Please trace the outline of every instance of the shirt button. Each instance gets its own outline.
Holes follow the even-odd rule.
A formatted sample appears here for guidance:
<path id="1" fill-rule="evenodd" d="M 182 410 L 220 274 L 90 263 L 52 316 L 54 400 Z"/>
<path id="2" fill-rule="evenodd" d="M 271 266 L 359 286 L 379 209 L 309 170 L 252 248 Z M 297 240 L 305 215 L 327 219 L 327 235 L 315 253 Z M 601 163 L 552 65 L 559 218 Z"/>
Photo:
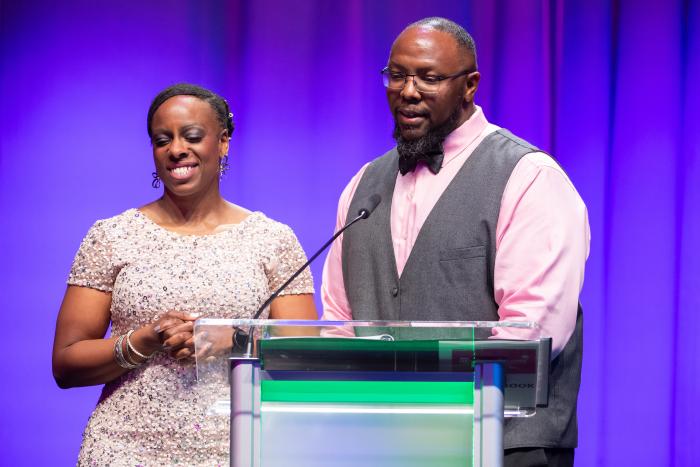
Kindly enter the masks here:
<path id="1" fill-rule="evenodd" d="M 399 292 L 399 289 L 397 287 L 393 287 L 391 291 L 391 295 L 394 297 L 397 297 Z"/>

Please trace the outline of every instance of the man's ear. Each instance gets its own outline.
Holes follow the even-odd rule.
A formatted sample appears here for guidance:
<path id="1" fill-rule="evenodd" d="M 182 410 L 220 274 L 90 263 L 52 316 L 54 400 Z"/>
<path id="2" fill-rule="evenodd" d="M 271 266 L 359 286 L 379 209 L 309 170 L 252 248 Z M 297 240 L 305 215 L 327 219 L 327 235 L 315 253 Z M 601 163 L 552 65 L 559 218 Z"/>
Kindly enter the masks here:
<path id="1" fill-rule="evenodd" d="M 480 74 L 477 70 L 473 72 L 468 74 L 466 78 L 465 87 L 465 91 L 464 98 L 466 103 L 470 103 L 474 101 L 474 96 L 478 88 L 480 80 Z"/>

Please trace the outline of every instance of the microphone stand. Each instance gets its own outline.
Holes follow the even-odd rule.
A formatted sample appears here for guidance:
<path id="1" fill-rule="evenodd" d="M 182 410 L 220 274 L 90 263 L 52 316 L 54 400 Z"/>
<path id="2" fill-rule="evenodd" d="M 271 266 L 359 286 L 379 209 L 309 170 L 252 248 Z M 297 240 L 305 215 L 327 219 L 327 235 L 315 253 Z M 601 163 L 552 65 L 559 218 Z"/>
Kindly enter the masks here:
<path id="1" fill-rule="evenodd" d="M 379 202 L 379 196 L 373 195 L 377 197 L 370 200 L 370 202 L 375 205 L 368 208 L 360 209 L 357 216 L 349 222 L 341 229 L 334 234 L 319 250 L 282 285 L 270 295 L 268 299 L 261 305 L 252 318 L 253 320 L 257 319 L 276 297 L 303 271 L 341 234 L 352 225 L 360 220 L 368 218 L 371 213 Z M 247 332 L 246 336 L 244 358 L 252 358 L 252 341 L 251 334 Z M 234 333 L 234 347 L 236 342 L 236 333 Z"/>

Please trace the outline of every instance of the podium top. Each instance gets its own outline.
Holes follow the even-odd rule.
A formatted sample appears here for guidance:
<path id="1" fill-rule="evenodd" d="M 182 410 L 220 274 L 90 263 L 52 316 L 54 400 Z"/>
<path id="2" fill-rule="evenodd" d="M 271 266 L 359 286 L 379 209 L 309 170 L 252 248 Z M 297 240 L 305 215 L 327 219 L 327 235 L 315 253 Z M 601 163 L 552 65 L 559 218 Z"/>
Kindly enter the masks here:
<path id="1" fill-rule="evenodd" d="M 416 347 L 422 349 L 433 346 L 435 342 L 443 342 L 450 346 L 449 342 L 457 342 L 473 347 L 475 342 L 480 342 L 478 349 L 492 348 L 496 341 L 511 341 L 510 346 L 522 347 L 521 343 L 538 341 L 543 337 L 537 324 L 532 322 L 498 321 L 413 321 L 407 320 L 385 321 L 358 321 L 292 320 L 212 319 L 207 318 L 197 320 L 194 327 L 195 353 L 198 368 L 202 370 L 204 362 L 232 358 L 255 358 L 260 356 L 260 349 L 290 345 L 297 346 L 320 352 L 320 359 L 327 352 L 339 345 L 343 348 L 351 347 L 394 348 L 393 343 L 408 351 Z M 281 339 L 287 343 L 274 344 Z"/>
<path id="2" fill-rule="evenodd" d="M 348 338 L 381 341 L 414 341 L 455 340 L 468 342 L 481 341 L 488 341 L 495 338 L 519 341 L 534 341 L 543 337 L 537 324 L 532 322 L 508 321 L 414 321 L 406 320 L 384 321 L 362 321 L 358 320 L 336 321 L 317 320 L 229 319 L 202 318 L 196 321 L 194 326 L 195 348 L 198 362 L 201 357 L 215 356 L 238 357 L 252 357 L 256 355 L 260 347 L 257 343 L 284 338 Z"/>
<path id="3" fill-rule="evenodd" d="M 495 338 L 518 341 L 534 341 L 543 337 L 537 324 L 533 322 L 515 321 L 414 321 L 410 320 L 372 321 L 349 320 L 345 321 L 310 320 L 238 319 L 221 319 L 203 318 L 196 321 L 194 330 L 195 346 L 198 363 L 201 357 L 215 356 L 240 357 L 256 357 L 260 348 L 259 343 L 284 338 L 354 338 L 365 342 L 369 340 L 378 341 L 414 342 L 444 340 L 456 340 L 465 342 L 488 341 Z"/>
<path id="4" fill-rule="evenodd" d="M 524 321 L 437 321 L 387 320 L 366 321 L 360 320 L 286 320 L 264 319 L 225 319 L 203 318 L 196 321 L 197 325 L 207 327 L 312 327 L 329 328 L 333 327 L 344 328 L 458 328 L 473 329 L 478 328 L 485 329 L 502 328 L 525 329 L 538 329 L 538 325 L 534 322 Z"/>

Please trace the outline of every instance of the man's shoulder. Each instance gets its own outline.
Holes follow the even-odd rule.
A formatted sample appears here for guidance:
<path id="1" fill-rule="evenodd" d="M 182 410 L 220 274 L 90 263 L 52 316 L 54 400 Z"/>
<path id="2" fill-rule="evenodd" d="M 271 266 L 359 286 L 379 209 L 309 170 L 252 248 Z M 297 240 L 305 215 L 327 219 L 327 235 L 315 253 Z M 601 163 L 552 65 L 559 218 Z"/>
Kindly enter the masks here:
<path id="1" fill-rule="evenodd" d="M 532 152 L 537 152 L 541 150 L 526 140 L 516 135 L 507 129 L 499 127 L 490 133 L 485 139 L 490 138 L 499 138 L 503 140 L 512 145 L 528 149 Z"/>

